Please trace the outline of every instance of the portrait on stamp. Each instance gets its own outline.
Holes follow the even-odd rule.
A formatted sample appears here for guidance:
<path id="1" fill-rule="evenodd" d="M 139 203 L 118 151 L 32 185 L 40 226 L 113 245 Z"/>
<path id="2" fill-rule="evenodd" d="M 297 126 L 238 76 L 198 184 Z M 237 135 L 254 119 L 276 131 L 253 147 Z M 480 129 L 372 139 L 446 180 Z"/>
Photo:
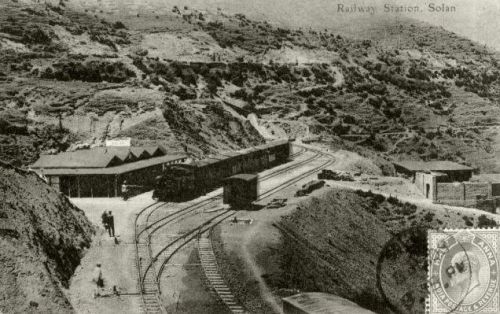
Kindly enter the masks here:
<path id="1" fill-rule="evenodd" d="M 477 230 L 460 230 L 439 232 L 435 231 L 429 232 L 429 279 L 430 295 L 428 313 L 498 313 L 499 309 L 498 276 L 498 243 L 500 230 Z"/>

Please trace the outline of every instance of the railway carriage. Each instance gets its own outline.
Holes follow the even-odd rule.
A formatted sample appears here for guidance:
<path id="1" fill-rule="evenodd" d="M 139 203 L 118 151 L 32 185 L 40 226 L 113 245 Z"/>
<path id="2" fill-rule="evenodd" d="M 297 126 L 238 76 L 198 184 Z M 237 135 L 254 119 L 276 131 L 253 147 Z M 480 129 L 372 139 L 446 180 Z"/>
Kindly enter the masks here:
<path id="1" fill-rule="evenodd" d="M 242 150 L 238 152 L 232 152 L 201 160 L 192 162 L 189 164 L 180 164 L 167 166 L 162 175 L 158 178 L 153 197 L 162 200 L 172 200 L 193 198 L 200 195 L 204 194 L 213 189 L 220 186 L 225 178 L 242 173 L 255 173 L 286 162 L 290 159 L 290 142 L 286 140 L 272 142 Z"/>

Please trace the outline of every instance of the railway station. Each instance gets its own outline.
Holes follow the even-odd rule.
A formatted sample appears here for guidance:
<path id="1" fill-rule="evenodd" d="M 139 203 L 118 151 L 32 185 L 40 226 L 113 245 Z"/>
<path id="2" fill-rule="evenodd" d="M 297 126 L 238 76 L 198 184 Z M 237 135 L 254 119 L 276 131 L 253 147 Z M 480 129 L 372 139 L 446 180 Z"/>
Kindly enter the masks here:
<path id="1" fill-rule="evenodd" d="M 42 155 L 30 168 L 47 180 L 49 184 L 59 191 L 72 198 L 89 197 L 114 197 L 121 196 L 121 185 L 125 182 L 130 185 L 140 186 L 145 190 L 154 186 L 154 180 L 156 176 L 160 175 L 166 166 L 183 162 L 188 158 L 181 154 L 169 154 L 162 148 L 158 146 L 149 146 L 147 147 L 99 147 L 60 153 L 56 155 Z"/>
<path id="2" fill-rule="evenodd" d="M 0 2 L 0 217 L 0 313 L 149 314 L 354 314 L 482 312 L 500 314 L 499 264 L 500 245 L 500 41 L 489 28 L 500 28 L 492 0 L 481 6 L 463 5 L 460 15 L 376 16 L 360 19 L 364 12 L 398 8 L 385 5 L 342 4 L 325 1 L 304 5 L 303 1 L 238 1 L 78 0 L 8 0 Z M 443 4 L 435 13 L 449 12 Z M 400 7 L 399 13 L 412 11 L 410 7 Z"/>

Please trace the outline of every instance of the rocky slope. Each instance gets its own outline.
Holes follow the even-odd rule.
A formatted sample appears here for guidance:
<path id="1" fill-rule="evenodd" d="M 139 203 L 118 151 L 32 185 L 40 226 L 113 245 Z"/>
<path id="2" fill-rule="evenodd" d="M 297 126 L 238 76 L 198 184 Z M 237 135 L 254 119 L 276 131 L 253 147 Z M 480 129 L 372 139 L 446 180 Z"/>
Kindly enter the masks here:
<path id="1" fill-rule="evenodd" d="M 500 171 L 498 160 L 498 117 L 499 77 L 498 54 L 453 33 L 413 20 L 381 21 L 374 30 L 383 40 L 352 39 L 333 29 L 292 29 L 249 19 L 242 14 L 228 15 L 220 11 L 208 12 L 175 5 L 149 10 L 106 3 L 100 9 L 89 1 L 74 0 L 38 5 L 27 1 L 3 3 L 0 25 L 2 77 L 1 88 L 0 136 L 3 158 L 29 164 L 40 150 L 49 148 L 64 149 L 76 141 L 99 142 L 108 137 L 137 134 L 141 141 L 154 140 L 158 134 L 165 145 L 174 150 L 185 150 L 183 143 L 188 137 L 191 144 L 204 148 L 191 150 L 196 157 L 226 149 L 259 143 L 263 138 L 248 129 L 245 117 L 250 113 L 256 113 L 261 123 L 276 137 L 289 136 L 311 137 L 319 136 L 340 146 L 368 150 L 385 159 L 448 159 L 468 163 L 485 171 Z M 188 124 L 178 132 L 171 124 L 184 119 L 184 111 L 197 111 L 209 102 L 224 109 L 212 111 L 208 122 L 196 126 Z M 213 129 L 229 118 L 234 127 Z"/>
<path id="2" fill-rule="evenodd" d="M 7 313 L 72 313 L 72 307 L 64 294 L 63 289 L 68 287 L 70 277 L 78 265 L 85 249 L 89 247 L 93 233 L 93 228 L 82 211 L 77 208 L 51 188 L 34 174 L 25 172 L 1 163 L 0 168 L 0 196 L 2 200 L 0 210 L 0 312 Z"/>
<path id="3" fill-rule="evenodd" d="M 286 295 L 294 291 L 320 291 L 335 294 L 349 299 L 368 309 L 380 313 L 425 313 L 425 299 L 428 295 L 427 278 L 427 230 L 445 228 L 484 227 L 497 226 L 496 222 L 483 215 L 473 215 L 450 211 L 430 211 L 412 204 L 404 203 L 393 197 L 388 198 L 369 192 L 333 189 L 320 197 L 314 197 L 301 205 L 290 215 L 284 217 L 278 226 L 282 235 L 282 243 L 263 251 L 260 256 L 263 268 L 269 271 L 264 277 L 277 295 Z M 280 264 L 279 270 L 266 266 L 268 264 Z"/>

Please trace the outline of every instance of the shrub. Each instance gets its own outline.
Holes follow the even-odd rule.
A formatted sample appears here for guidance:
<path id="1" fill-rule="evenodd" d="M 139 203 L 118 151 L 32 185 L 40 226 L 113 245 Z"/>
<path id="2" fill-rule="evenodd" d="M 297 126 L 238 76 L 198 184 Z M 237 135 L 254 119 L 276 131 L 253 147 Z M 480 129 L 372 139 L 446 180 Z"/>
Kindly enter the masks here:
<path id="1" fill-rule="evenodd" d="M 466 216 L 464 216 L 462 217 L 465 222 L 465 225 L 470 227 L 471 226 L 475 225 L 474 224 L 470 217 Z"/>
<path id="2" fill-rule="evenodd" d="M 355 191 L 356 194 L 363 197 L 370 197 L 374 195 L 374 194 L 371 190 L 364 192 L 366 191 L 360 190 L 359 189 Z"/>
<path id="3" fill-rule="evenodd" d="M 435 214 L 431 212 L 427 212 L 424 216 L 423 219 L 427 222 L 432 222 L 433 218 L 434 218 Z"/>
<path id="4" fill-rule="evenodd" d="M 116 62 L 112 63 L 105 61 L 91 61 L 84 63 L 72 61 L 65 61 L 53 64 L 54 70 L 49 67 L 42 71 L 41 76 L 42 78 L 62 80 L 62 81 L 77 80 L 92 82 L 98 82 L 105 81 L 118 83 L 126 81 L 130 77 L 135 77 L 135 72 L 129 69 L 121 62 Z"/>
<path id="5" fill-rule="evenodd" d="M 406 202 L 403 206 L 401 213 L 404 215 L 411 215 L 415 214 L 417 210 L 417 206 L 414 204 L 413 204 Z"/>
<path id="6" fill-rule="evenodd" d="M 391 196 L 387 199 L 388 203 L 389 203 L 393 205 L 399 205 L 401 203 L 397 197 Z"/>
<path id="7" fill-rule="evenodd" d="M 375 202 L 380 203 L 384 202 L 386 199 L 383 195 L 379 194 L 374 194 L 373 197 Z"/>
<path id="8" fill-rule="evenodd" d="M 350 115 L 345 115 L 343 118 L 343 122 L 347 124 L 356 124 L 356 118 Z"/>
<path id="9" fill-rule="evenodd" d="M 120 21 L 118 21 L 114 23 L 113 26 L 114 29 L 126 29 L 125 25 Z"/>
<path id="10" fill-rule="evenodd" d="M 498 227 L 499 225 L 496 221 L 484 215 L 480 215 L 478 218 L 478 227 L 482 228 L 483 227 Z"/>

